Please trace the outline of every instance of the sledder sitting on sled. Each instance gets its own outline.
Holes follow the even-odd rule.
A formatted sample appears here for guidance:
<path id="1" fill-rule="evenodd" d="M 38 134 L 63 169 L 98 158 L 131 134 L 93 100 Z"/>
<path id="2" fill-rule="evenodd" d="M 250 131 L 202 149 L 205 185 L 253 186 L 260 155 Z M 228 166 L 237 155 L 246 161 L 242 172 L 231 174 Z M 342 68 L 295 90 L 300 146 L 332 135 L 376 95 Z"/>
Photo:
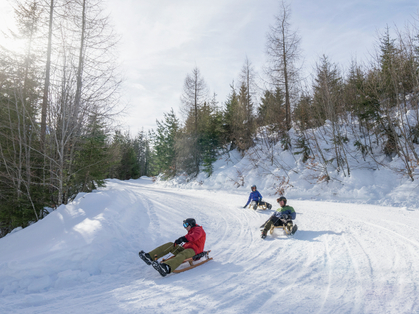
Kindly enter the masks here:
<path id="1" fill-rule="evenodd" d="M 262 230 L 261 238 L 264 239 L 266 238 L 268 230 L 271 230 L 272 225 L 277 226 L 283 226 L 289 222 L 292 222 L 296 217 L 296 213 L 293 207 L 286 205 L 287 199 L 282 195 L 277 201 L 281 207 L 265 222 L 263 232 Z M 296 231 L 296 226 L 293 226 L 291 233 L 293 235 Z"/>
<path id="2" fill-rule="evenodd" d="M 254 184 L 251 188 L 252 192 L 250 193 L 249 198 L 245 206 L 242 207 L 245 208 L 246 208 L 248 204 L 252 201 L 255 202 L 253 209 L 256 210 L 259 205 L 263 205 L 270 209 L 272 208 L 272 205 L 266 202 L 262 202 L 262 196 L 258 190 L 257 192 L 257 188 Z"/>
<path id="3" fill-rule="evenodd" d="M 179 238 L 173 242 L 166 243 L 147 253 L 140 251 L 139 254 L 142 260 L 148 265 L 152 264 L 155 269 L 163 276 L 165 276 L 178 267 L 185 260 L 203 252 L 206 239 L 206 234 L 204 230 L 201 226 L 197 225 L 195 219 L 191 218 L 183 220 L 183 226 L 188 232 L 186 235 Z M 171 252 L 175 257 L 158 264 L 157 260 Z M 183 246 L 180 244 L 184 243 Z"/>

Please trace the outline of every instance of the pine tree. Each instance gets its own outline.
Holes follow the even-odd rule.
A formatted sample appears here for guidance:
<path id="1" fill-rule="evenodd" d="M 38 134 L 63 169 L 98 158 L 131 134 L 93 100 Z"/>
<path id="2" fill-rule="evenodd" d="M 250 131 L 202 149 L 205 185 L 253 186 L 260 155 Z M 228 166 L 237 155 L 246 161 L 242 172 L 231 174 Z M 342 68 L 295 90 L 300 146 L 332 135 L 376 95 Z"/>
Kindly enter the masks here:
<path id="1" fill-rule="evenodd" d="M 261 103 L 258 109 L 258 115 L 259 125 L 271 125 L 273 129 L 277 131 L 281 129 L 286 129 L 286 117 L 285 110 L 284 95 L 282 91 L 279 87 L 276 87 L 274 91 L 265 90 L 263 95 L 261 99 Z"/>
<path id="2" fill-rule="evenodd" d="M 317 71 L 313 87 L 314 92 L 313 99 L 313 110 L 312 112 L 315 116 L 317 126 L 322 125 L 326 119 L 336 122 L 340 114 L 344 112 L 345 110 L 342 105 L 342 99 L 343 85 L 342 80 L 337 70 L 337 66 L 331 63 L 326 56 L 323 56 L 317 66 Z"/>
<path id="3" fill-rule="evenodd" d="M 153 155 L 153 165 L 155 173 L 162 173 L 169 177 L 174 176 L 177 172 L 177 160 L 178 156 L 175 145 L 179 130 L 179 121 L 174 112 L 173 107 L 169 113 L 164 113 L 164 119 L 161 121 L 156 121 L 157 125 L 157 129 L 152 138 L 154 154 Z"/>
<path id="4" fill-rule="evenodd" d="M 80 149 L 76 151 L 74 166 L 74 174 L 69 182 L 70 188 L 69 196 L 71 200 L 73 198 L 80 192 L 90 192 L 98 187 L 101 187 L 105 185 L 105 179 L 109 176 L 110 161 L 109 148 L 107 144 L 108 137 L 103 127 L 97 117 L 97 115 L 92 115 L 90 118 L 90 123 L 85 133 L 81 137 L 81 142 Z"/>
<path id="5" fill-rule="evenodd" d="M 222 112 L 217 109 L 216 95 L 214 95 L 213 99 L 208 105 L 204 104 L 200 111 L 200 118 L 201 122 L 199 132 L 199 137 L 198 141 L 200 150 L 200 154 L 202 155 L 202 161 L 203 171 L 207 173 L 208 176 L 212 175 L 213 171 L 213 162 L 215 162 L 218 155 L 218 151 L 222 145 L 222 125 L 223 117 Z"/>

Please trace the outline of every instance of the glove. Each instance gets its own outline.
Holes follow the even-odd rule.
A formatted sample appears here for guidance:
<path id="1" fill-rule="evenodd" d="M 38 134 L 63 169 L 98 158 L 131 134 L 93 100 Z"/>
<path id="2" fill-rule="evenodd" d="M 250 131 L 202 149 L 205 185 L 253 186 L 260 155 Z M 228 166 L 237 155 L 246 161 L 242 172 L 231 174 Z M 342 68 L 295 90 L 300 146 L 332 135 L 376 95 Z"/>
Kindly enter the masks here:
<path id="1" fill-rule="evenodd" d="M 184 237 L 181 237 L 174 241 L 174 243 L 178 245 L 182 243 L 183 242 L 188 242 L 186 238 L 187 237 L 182 236 Z"/>
<path id="2" fill-rule="evenodd" d="M 282 216 L 282 220 L 283 219 L 287 220 L 289 217 L 289 215 L 287 214 L 283 214 Z"/>

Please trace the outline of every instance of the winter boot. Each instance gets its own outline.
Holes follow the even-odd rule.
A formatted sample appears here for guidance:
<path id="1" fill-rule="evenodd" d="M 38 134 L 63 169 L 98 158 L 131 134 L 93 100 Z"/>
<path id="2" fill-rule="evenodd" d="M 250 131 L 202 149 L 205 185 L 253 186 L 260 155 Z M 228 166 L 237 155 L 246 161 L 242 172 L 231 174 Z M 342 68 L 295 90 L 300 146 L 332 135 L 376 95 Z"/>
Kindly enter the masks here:
<path id="1" fill-rule="evenodd" d="M 287 235 L 288 235 L 292 234 L 293 224 L 291 221 L 288 221 L 285 228 L 286 228 L 286 231 L 285 231 Z"/>
<path id="2" fill-rule="evenodd" d="M 261 238 L 264 239 L 266 238 L 267 234 L 268 233 L 264 230 L 263 232 L 262 230 Z"/>
<path id="3" fill-rule="evenodd" d="M 144 252 L 144 251 L 141 250 L 139 253 L 140 258 L 148 265 L 151 265 L 153 261 L 149 254 Z"/>
<path id="4" fill-rule="evenodd" d="M 165 276 L 171 272 L 170 266 L 164 263 L 160 263 L 156 261 L 155 260 L 152 264 L 153 268 L 157 270 L 160 274 L 160 275 L 164 277 Z"/>
<path id="5" fill-rule="evenodd" d="M 294 225 L 291 232 L 291 235 L 294 235 L 298 229 L 298 226 L 296 225 Z"/>
<path id="6" fill-rule="evenodd" d="M 272 207 L 272 205 L 268 203 L 267 206 L 268 209 L 270 210 Z"/>

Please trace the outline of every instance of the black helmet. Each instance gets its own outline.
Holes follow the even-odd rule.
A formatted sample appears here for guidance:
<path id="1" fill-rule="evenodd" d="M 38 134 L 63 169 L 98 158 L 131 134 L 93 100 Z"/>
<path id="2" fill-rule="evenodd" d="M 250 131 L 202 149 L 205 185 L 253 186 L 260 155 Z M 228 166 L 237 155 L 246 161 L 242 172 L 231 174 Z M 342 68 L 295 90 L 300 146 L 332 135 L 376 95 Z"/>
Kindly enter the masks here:
<path id="1" fill-rule="evenodd" d="M 257 189 L 256 185 L 252 185 L 251 188 L 252 192 L 254 187 L 256 191 Z"/>
<path id="2" fill-rule="evenodd" d="M 277 199 L 278 204 L 280 201 L 284 201 L 285 206 L 287 202 L 287 199 L 283 196 L 282 196 Z"/>
<path id="3" fill-rule="evenodd" d="M 197 224 L 196 223 L 195 219 L 191 218 L 188 218 L 183 221 L 183 225 L 185 228 L 189 226 L 189 224 L 192 228 L 193 227 Z"/>

